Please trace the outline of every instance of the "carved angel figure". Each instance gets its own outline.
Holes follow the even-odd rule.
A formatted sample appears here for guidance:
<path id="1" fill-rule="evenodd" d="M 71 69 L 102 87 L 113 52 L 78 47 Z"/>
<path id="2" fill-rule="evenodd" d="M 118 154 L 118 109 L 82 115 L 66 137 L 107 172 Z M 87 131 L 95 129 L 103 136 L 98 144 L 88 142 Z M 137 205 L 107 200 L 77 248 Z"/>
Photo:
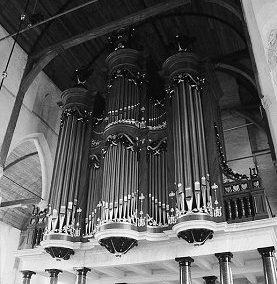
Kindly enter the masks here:
<path id="1" fill-rule="evenodd" d="M 277 86 L 277 29 L 273 29 L 270 33 L 268 39 L 268 47 L 267 45 L 268 50 L 267 51 L 268 63 L 273 76 L 274 82 Z"/>

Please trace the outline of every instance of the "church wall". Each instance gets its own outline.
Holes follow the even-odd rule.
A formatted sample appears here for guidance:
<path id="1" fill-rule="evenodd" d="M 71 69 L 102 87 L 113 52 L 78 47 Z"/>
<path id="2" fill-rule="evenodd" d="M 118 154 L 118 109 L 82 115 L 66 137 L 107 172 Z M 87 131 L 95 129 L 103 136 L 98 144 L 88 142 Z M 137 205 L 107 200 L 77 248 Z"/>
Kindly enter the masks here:
<path id="1" fill-rule="evenodd" d="M 17 250 L 20 236 L 20 232 L 18 229 L 14 228 L 11 226 L 4 223 L 0 222 L 0 233 L 1 231 L 0 238 L 0 283 L 4 283 L 2 284 L 9 283 L 14 283 L 14 282 L 17 277 L 18 272 L 18 268 L 17 265 L 19 264 L 16 260 L 14 255 L 13 252 Z"/>
<path id="2" fill-rule="evenodd" d="M 32 133 L 43 133 L 48 143 L 51 153 L 52 159 L 54 159 L 55 150 L 56 146 L 59 126 L 59 119 L 60 111 L 57 103 L 60 99 L 59 95 L 60 91 L 56 85 L 51 81 L 45 73 L 41 72 L 34 81 L 27 92 L 25 96 L 15 131 L 10 149 L 10 151 L 26 136 Z M 27 54 L 16 44 L 7 72 L 8 72 L 8 76 L 5 80 L 1 91 L 0 102 L 0 117 L 1 121 L 0 134 L 0 144 L 3 140 L 14 102 L 24 70 L 27 60 Z M 1 73 L 4 69 L 12 46 L 12 40 L 9 39 L 1 42 L 0 50 L 1 54 L 0 63 L 0 67 Z M 6 36 L 7 32 L 0 26 L 0 38 Z"/>
<path id="3" fill-rule="evenodd" d="M 34 139 L 35 143 L 40 144 L 39 154 L 43 167 L 45 182 L 43 197 L 47 199 L 49 189 L 54 158 L 58 135 L 60 110 L 56 103 L 60 100 L 60 91 L 44 72 L 41 72 L 33 82 L 25 96 L 16 127 L 10 148 L 10 152 L 23 141 L 30 139 Z M 17 93 L 27 60 L 27 54 L 16 44 L 7 72 L 8 76 L 4 81 L 0 94 L 0 145 L 1 145 L 5 134 Z M 0 283 L 17 283 L 21 283 L 20 261 L 15 259 L 13 252 L 18 249 L 20 231 L 6 224 L 0 222 Z M 4 71 L 12 45 L 13 41 L 9 39 L 0 43 L 0 50 L 1 54 L 0 61 L 0 74 Z M 0 38 L 6 36 L 7 32 L 0 26 Z M 38 275 L 37 281 L 42 284 L 48 282 L 41 280 Z M 11 282 L 11 274 L 14 277 Z"/>
<path id="4" fill-rule="evenodd" d="M 267 114 L 270 128 L 274 145 L 276 152 L 277 142 L 277 63 L 277 58 L 276 54 L 277 50 L 277 20 L 276 13 L 277 5 L 276 1 L 270 0 L 263 1 L 255 0 L 241 0 L 242 6 L 246 23 L 250 38 L 249 47 L 252 48 L 255 62 L 254 70 L 257 70 L 256 79 L 259 84 L 261 100 Z"/>

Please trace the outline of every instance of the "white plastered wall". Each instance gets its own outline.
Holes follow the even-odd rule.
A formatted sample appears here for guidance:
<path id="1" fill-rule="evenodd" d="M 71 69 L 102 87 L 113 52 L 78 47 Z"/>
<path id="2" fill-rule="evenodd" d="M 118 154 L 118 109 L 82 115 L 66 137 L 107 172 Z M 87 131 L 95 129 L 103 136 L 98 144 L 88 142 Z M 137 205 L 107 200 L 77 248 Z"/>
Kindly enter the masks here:
<path id="1" fill-rule="evenodd" d="M 259 82 L 261 94 L 263 97 L 261 100 L 267 114 L 270 128 L 275 149 L 277 152 L 277 15 L 277 0 L 241 0 L 244 16 L 249 34 L 254 57 L 257 69 L 257 78 Z M 270 34 L 276 28 L 276 44 L 270 44 Z M 276 53 L 275 57 L 274 51 Z"/>
<path id="2" fill-rule="evenodd" d="M 14 283 L 17 277 L 17 270 L 15 259 L 15 255 L 12 253 L 17 249 L 18 245 L 20 236 L 20 232 L 18 229 L 11 227 L 11 226 L 4 223 L 0 222 L 0 276 L 0 283 L 3 284 Z"/>
<path id="3" fill-rule="evenodd" d="M 60 110 L 56 103 L 60 100 L 60 91 L 56 85 L 52 82 L 44 72 L 40 72 L 30 87 L 25 96 L 13 137 L 10 148 L 10 152 L 21 143 L 27 140 L 34 140 L 39 153 L 42 170 L 42 177 L 43 183 L 42 187 L 43 197 L 41 198 L 47 199 L 49 191 L 54 158 L 58 135 Z M 3 140 L 10 117 L 19 86 L 27 60 L 27 56 L 20 46 L 16 45 L 8 69 L 8 76 L 5 80 L 0 95 L 0 145 L 2 145 Z M 2 42 L 0 46 L 1 57 L 0 58 L 0 74 L 4 69 L 12 46 L 13 40 L 9 39 Z M 0 26 L 0 38 L 6 36 L 7 32 Z"/>
<path id="4" fill-rule="evenodd" d="M 44 72 L 40 72 L 30 87 L 25 96 L 13 137 L 9 152 L 22 143 L 29 140 L 33 140 L 37 148 L 41 164 L 42 180 L 42 194 L 43 202 L 40 203 L 41 208 L 45 207 L 48 197 L 55 153 L 58 136 L 60 111 L 57 103 L 60 99 L 60 91 Z M 7 71 L 8 75 L 0 92 L 0 147 L 1 147 L 20 83 L 27 60 L 27 55 L 21 47 L 16 45 Z M 22 283 L 21 276 L 19 272 L 21 264 L 16 261 L 13 252 L 18 249 L 20 231 L 10 226 L 0 222 L 0 284 Z M 11 38 L 0 43 L 0 75 L 4 70 L 13 42 Z M 7 32 L 0 25 L 0 38 L 6 36 Z"/>

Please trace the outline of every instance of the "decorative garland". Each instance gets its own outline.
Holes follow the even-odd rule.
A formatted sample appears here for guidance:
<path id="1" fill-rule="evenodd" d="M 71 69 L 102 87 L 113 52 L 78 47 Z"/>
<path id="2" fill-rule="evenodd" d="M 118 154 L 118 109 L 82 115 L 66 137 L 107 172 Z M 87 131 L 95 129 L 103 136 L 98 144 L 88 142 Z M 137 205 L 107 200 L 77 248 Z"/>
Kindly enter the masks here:
<path id="1" fill-rule="evenodd" d="M 138 151 L 137 140 L 134 138 L 126 134 L 119 134 L 117 135 L 109 135 L 105 144 L 106 147 L 119 145 L 118 144 L 120 143 L 125 146 L 128 150 L 134 151 Z"/>
<path id="2" fill-rule="evenodd" d="M 76 106 L 71 106 L 73 107 L 68 107 L 64 109 L 62 114 L 61 117 L 61 125 L 62 127 L 67 117 L 68 118 L 70 116 L 74 116 L 76 117 L 78 121 L 84 122 L 88 122 L 91 118 L 92 112 L 88 111 L 84 109 L 81 109 Z"/>
<path id="3" fill-rule="evenodd" d="M 99 146 L 101 142 L 102 141 L 92 139 L 91 143 L 91 147 L 93 148 Z"/>
<path id="4" fill-rule="evenodd" d="M 164 122 L 160 125 L 154 126 L 147 126 L 149 130 L 161 130 L 166 128 L 167 124 L 168 123 Z"/>
<path id="5" fill-rule="evenodd" d="M 172 94 L 174 91 L 174 87 L 180 83 L 185 81 L 189 83 L 193 87 L 199 88 L 202 83 L 204 83 L 204 79 L 200 79 L 199 77 L 194 78 L 191 74 L 187 73 L 179 73 L 179 74 L 171 78 L 170 82 L 167 88 L 166 89 L 166 93 L 168 94 Z"/>
<path id="6" fill-rule="evenodd" d="M 216 140 L 217 148 L 220 160 L 220 165 L 223 172 L 225 176 L 233 180 L 240 180 L 249 179 L 249 177 L 247 175 L 243 174 L 235 173 L 228 165 L 226 161 L 225 156 L 223 150 L 223 148 L 221 144 L 220 137 L 217 125 L 215 123 L 214 126 L 216 136 Z"/>
<path id="7" fill-rule="evenodd" d="M 93 168 L 98 169 L 100 168 L 100 161 L 101 155 L 99 154 L 93 154 L 91 155 L 90 156 L 90 164 Z"/>
<path id="8" fill-rule="evenodd" d="M 166 137 L 160 140 L 157 140 L 153 142 L 149 145 L 148 144 L 147 149 L 148 153 L 155 155 L 159 155 L 160 153 L 164 151 L 166 152 L 167 150 L 167 139 Z"/>
<path id="9" fill-rule="evenodd" d="M 107 86 L 109 92 L 112 87 L 114 82 L 117 78 L 122 77 L 132 82 L 136 85 L 141 85 L 145 80 L 145 73 L 142 73 L 138 71 L 133 71 L 126 68 L 118 68 L 120 69 L 116 69 L 112 74 L 111 73 Z"/>
<path id="10" fill-rule="evenodd" d="M 122 124 L 129 124 L 134 126 L 138 128 L 139 128 L 146 128 L 142 126 L 142 127 L 141 126 L 141 123 L 138 121 L 137 121 L 130 119 L 120 119 L 122 120 L 118 120 L 110 123 L 106 126 L 106 129 L 113 125 Z"/>

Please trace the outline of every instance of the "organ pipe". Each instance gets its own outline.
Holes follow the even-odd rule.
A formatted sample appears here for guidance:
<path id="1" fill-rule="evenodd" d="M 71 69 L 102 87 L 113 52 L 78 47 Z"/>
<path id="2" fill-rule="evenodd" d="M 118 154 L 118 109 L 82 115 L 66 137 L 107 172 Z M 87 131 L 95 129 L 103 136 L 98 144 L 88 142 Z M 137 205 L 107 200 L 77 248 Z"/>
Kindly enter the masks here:
<path id="1" fill-rule="evenodd" d="M 167 145 L 167 140 L 166 138 L 153 142 L 147 147 L 148 153 L 149 173 L 148 174 L 149 187 L 148 200 L 148 212 L 147 212 L 149 216 L 148 221 L 148 226 L 155 227 L 159 226 L 164 227 L 168 226 L 169 222 L 168 220 L 169 214 L 169 205 L 167 195 L 168 197 L 167 174 L 166 169 L 167 159 L 167 155 L 166 151 Z"/>
<path id="2" fill-rule="evenodd" d="M 80 204 L 79 197 L 85 195 L 85 189 L 82 185 L 80 180 L 81 176 L 86 177 L 86 164 L 81 164 L 87 161 L 88 152 L 87 147 L 90 137 L 90 130 L 89 126 L 91 117 L 90 106 L 91 108 L 91 99 L 87 90 L 83 88 L 72 88 L 62 93 L 63 113 L 62 111 L 61 123 L 56 154 L 52 181 L 51 186 L 51 193 L 49 201 L 48 220 L 48 224 L 45 235 L 47 239 L 51 238 L 52 234 L 63 234 L 76 237 L 80 236 L 81 226 L 80 220 L 83 204 Z"/>
<path id="3" fill-rule="evenodd" d="M 172 118 L 175 174 L 175 191 L 171 194 L 176 196 L 176 202 L 177 206 L 176 213 L 177 219 L 187 214 L 196 213 L 203 213 L 212 216 L 213 212 L 209 180 L 208 161 L 203 121 L 203 117 L 201 97 L 201 81 L 199 78 L 199 60 L 197 56 L 191 53 L 183 52 L 179 52 L 166 60 L 163 66 L 167 79 L 168 88 L 167 93 L 171 98 Z"/>
<path id="4" fill-rule="evenodd" d="M 140 53 L 132 49 L 118 49 L 107 57 L 106 61 L 109 69 L 109 78 L 107 86 L 107 103 L 106 101 L 107 122 L 104 127 L 102 137 L 103 141 L 100 168 L 90 167 L 89 195 L 86 222 L 86 235 L 96 237 L 101 245 L 105 246 L 109 251 L 119 254 L 124 253 L 119 251 L 113 252 L 118 240 L 118 236 L 113 236 L 103 237 L 106 228 L 115 228 L 119 230 L 127 227 L 131 231 L 137 227 L 142 225 L 139 220 L 144 218 L 140 214 L 142 210 L 139 207 L 143 199 L 143 194 L 140 196 L 139 187 L 139 153 L 138 139 L 140 126 L 142 87 L 144 74 L 143 76 L 140 64 Z M 126 241 L 126 252 L 138 242 L 134 239 L 125 237 L 126 231 L 122 236 Z M 99 238 L 97 236 L 102 232 Z M 101 170 L 103 174 L 99 174 Z"/>

